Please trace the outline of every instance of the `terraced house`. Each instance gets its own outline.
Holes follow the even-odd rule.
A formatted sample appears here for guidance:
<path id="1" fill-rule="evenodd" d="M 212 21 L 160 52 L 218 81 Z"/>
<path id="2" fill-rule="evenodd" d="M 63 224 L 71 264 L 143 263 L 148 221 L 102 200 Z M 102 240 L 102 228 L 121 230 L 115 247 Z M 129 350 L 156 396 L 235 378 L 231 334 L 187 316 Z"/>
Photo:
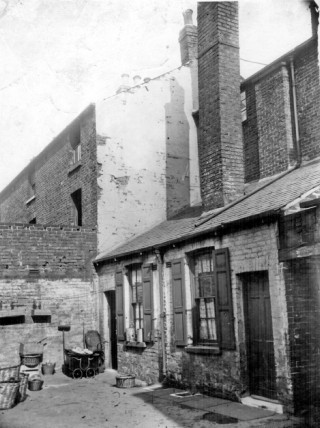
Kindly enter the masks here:
<path id="1" fill-rule="evenodd" d="M 183 387 L 274 409 L 278 412 L 297 412 L 319 398 L 319 324 L 320 300 L 319 251 L 320 139 L 320 98 L 316 9 L 312 7 L 312 37 L 246 80 L 241 81 L 239 70 L 238 11 L 237 2 L 206 2 L 198 4 L 198 53 L 199 108 L 193 112 L 198 131 L 201 203 L 192 203 L 172 217 L 110 251 L 100 252 L 94 262 L 98 276 L 100 330 L 109 341 L 109 364 L 120 371 L 134 374 L 151 383 L 161 379 Z"/>

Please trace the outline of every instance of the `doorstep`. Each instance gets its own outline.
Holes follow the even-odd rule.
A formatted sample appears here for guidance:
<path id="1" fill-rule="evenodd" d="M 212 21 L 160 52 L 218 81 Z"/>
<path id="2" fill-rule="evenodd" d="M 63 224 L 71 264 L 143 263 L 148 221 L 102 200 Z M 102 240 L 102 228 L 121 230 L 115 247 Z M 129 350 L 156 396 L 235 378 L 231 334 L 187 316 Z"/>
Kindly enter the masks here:
<path id="1" fill-rule="evenodd" d="M 241 403 L 247 406 L 254 407 L 271 411 L 279 414 L 283 414 L 283 407 L 281 403 L 275 400 L 272 400 L 264 399 L 264 397 L 250 396 L 249 396 L 241 398 Z"/>

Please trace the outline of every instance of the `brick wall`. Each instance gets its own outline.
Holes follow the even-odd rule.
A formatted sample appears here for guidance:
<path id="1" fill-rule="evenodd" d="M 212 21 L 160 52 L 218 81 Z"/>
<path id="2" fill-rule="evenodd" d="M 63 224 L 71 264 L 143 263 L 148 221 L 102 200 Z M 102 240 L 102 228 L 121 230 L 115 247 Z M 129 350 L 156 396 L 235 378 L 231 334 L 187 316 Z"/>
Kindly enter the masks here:
<path id="1" fill-rule="evenodd" d="M 307 160 L 312 159 L 320 155 L 320 142 L 319 138 L 320 132 L 320 123 L 319 119 L 320 111 L 320 96 L 319 73 L 319 67 L 317 47 L 317 39 L 313 39 L 294 59 L 297 99 L 297 103 L 299 126 L 301 150 L 303 159 Z"/>
<path id="2" fill-rule="evenodd" d="M 14 179 L 0 195 L 0 220 L 4 222 L 28 222 L 35 217 L 38 224 L 72 224 L 72 203 L 70 195 L 81 187 L 82 191 L 82 225 L 95 227 L 97 223 L 97 171 L 95 125 L 95 111 L 91 105 L 70 125 Z M 69 133 L 80 122 L 81 137 L 81 159 L 76 169 L 72 165 L 72 148 L 69 141 Z M 35 184 L 35 198 L 28 203 L 25 203 L 33 196 L 32 187 L 33 179 Z"/>
<path id="3" fill-rule="evenodd" d="M 260 177 L 264 178 L 286 170 L 289 166 L 290 152 L 293 148 L 292 122 L 291 117 L 289 82 L 289 75 L 287 67 L 281 66 L 277 70 L 269 75 L 267 79 L 264 79 L 258 82 L 255 87 L 256 97 L 256 107 L 258 119 L 259 147 L 259 157 Z"/>
<path id="4" fill-rule="evenodd" d="M 220 207 L 233 200 L 243 192 L 243 152 L 240 107 L 240 81 L 238 31 L 238 7 L 236 2 L 200 2 L 198 6 L 198 56 L 199 78 L 199 157 L 202 199 L 205 209 Z"/>
<path id="5" fill-rule="evenodd" d="M 304 259 L 288 261 L 284 264 L 285 272 L 289 327 L 290 351 L 292 371 L 293 389 L 295 404 L 295 411 L 301 410 L 312 403 L 318 403 L 320 395 L 319 361 L 320 345 L 320 324 L 319 283 L 320 277 L 319 262 L 319 258 L 304 258 Z"/>
<path id="6" fill-rule="evenodd" d="M 245 181 L 249 182 L 275 174 L 285 170 L 297 160 L 297 153 L 294 118 L 291 69 L 290 62 L 293 57 L 294 72 L 296 87 L 298 122 L 302 160 L 310 160 L 320 155 L 319 133 L 320 95 L 318 56 L 316 39 L 311 39 L 301 47 L 286 55 L 276 64 L 271 65 L 244 81 L 241 85 L 241 90 L 246 92 L 247 102 L 247 120 L 242 123 L 244 143 Z"/>
<path id="7" fill-rule="evenodd" d="M 71 330 L 66 334 L 66 346 L 82 346 L 83 330 L 96 329 L 96 325 L 94 317 L 95 299 L 91 266 L 91 261 L 96 253 L 96 231 L 92 229 L 60 227 L 46 227 L 38 225 L 8 224 L 1 223 L 0 228 L 0 343 L 2 351 L 0 355 L 0 366 L 4 367 L 19 362 L 19 343 L 39 341 L 43 339 L 44 346 L 44 360 L 49 360 L 57 362 L 57 367 L 61 367 L 63 354 L 62 349 L 62 333 L 57 330 L 58 324 L 71 324 Z M 35 307 L 38 311 L 33 313 Z"/>
<path id="8" fill-rule="evenodd" d="M 247 117 L 246 121 L 244 121 L 242 125 L 243 129 L 244 159 L 244 166 L 245 182 L 249 182 L 260 179 L 259 154 L 259 144 L 258 146 L 259 136 L 257 122 L 256 96 L 255 92 L 255 88 L 254 84 L 248 85 L 245 88 L 246 95 Z"/>

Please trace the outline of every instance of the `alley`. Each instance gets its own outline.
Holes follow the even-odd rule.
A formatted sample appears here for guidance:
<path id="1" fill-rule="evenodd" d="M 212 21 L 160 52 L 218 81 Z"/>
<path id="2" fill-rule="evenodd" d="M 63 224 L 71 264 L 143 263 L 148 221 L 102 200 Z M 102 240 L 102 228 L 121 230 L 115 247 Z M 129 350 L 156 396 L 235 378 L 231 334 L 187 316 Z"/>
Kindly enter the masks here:
<path id="1" fill-rule="evenodd" d="M 193 427 L 206 428 L 223 425 L 229 427 L 272 427 L 278 428 L 302 426 L 298 420 L 288 420 L 286 416 L 274 414 L 265 410 L 252 408 L 225 400 L 197 395 L 190 397 L 182 397 L 178 395 L 181 391 L 171 388 L 163 389 L 160 385 L 147 387 L 138 382 L 135 388 L 125 389 L 116 387 L 116 372 L 110 370 L 93 378 L 76 380 L 70 379 L 59 372 L 53 375 L 44 377 L 44 388 L 40 391 L 28 392 L 27 399 L 12 409 L 0 412 L 0 428 L 34 428 L 97 427 L 120 428 L 129 426 L 145 428 L 158 427 Z"/>

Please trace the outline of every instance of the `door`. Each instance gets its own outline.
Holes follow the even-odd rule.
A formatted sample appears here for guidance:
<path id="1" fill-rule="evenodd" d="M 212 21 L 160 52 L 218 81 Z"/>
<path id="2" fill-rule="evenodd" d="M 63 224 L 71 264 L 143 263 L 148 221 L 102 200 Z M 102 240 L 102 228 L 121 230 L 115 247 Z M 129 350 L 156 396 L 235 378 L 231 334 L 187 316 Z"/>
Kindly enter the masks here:
<path id="1" fill-rule="evenodd" d="M 268 276 L 267 272 L 257 272 L 244 275 L 244 294 L 247 347 L 248 355 L 249 389 L 251 394 L 269 398 L 276 398 L 275 373 L 274 351 L 272 325 L 270 298 Z"/>
<path id="2" fill-rule="evenodd" d="M 106 294 L 108 305 L 108 310 L 109 316 L 108 320 L 109 332 L 110 353 L 111 359 L 111 368 L 117 371 L 117 331 L 116 308 L 116 304 L 115 291 L 107 291 Z"/>

